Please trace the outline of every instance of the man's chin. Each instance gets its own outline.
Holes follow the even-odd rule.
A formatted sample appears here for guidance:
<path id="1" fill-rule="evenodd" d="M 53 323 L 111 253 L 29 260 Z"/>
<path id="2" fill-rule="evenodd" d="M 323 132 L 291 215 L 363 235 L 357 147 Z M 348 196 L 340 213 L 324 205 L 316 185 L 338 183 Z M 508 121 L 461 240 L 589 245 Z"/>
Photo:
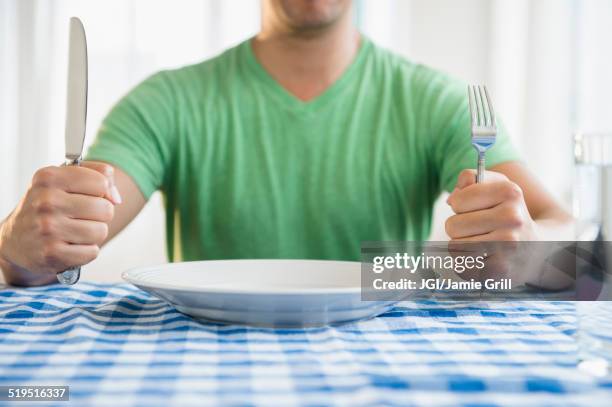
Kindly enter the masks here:
<path id="1" fill-rule="evenodd" d="M 340 4 L 324 4 L 325 2 L 318 4 L 314 3 L 308 4 L 292 1 L 281 2 L 285 18 L 294 31 L 299 32 L 313 32 L 325 30 L 337 23 L 346 11 L 344 7 Z"/>
<path id="2" fill-rule="evenodd" d="M 291 21 L 290 25 L 293 31 L 297 33 L 314 33 L 324 31 L 335 25 L 337 19 L 318 19 L 312 18 L 310 19 L 304 19 L 297 21 Z"/>

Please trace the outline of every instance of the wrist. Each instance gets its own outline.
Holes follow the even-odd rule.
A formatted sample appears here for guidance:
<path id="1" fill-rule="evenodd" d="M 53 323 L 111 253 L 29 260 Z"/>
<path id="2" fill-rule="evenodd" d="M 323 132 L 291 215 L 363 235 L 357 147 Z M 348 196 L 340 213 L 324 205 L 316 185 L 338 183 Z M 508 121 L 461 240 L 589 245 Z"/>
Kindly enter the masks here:
<path id="1" fill-rule="evenodd" d="M 3 230 L 5 221 L 1 221 L 0 224 L 0 277 L 4 276 L 4 281 L 12 286 L 13 284 L 14 267 L 11 264 L 6 257 L 5 250 L 5 234 Z"/>
<path id="2" fill-rule="evenodd" d="M 6 235 L 5 229 L 8 218 L 8 217 L 1 221 L 0 222 L 0 270 L 4 270 L 7 267 L 9 263 L 6 257 L 5 251 L 5 247 Z"/>
<path id="3" fill-rule="evenodd" d="M 544 241 L 571 241 L 576 240 L 575 233 L 575 226 L 574 219 L 569 216 L 562 218 L 547 218 L 534 220 L 534 226 L 535 232 L 538 238 L 537 240 Z"/>
<path id="4" fill-rule="evenodd" d="M 7 237 L 6 226 L 8 221 L 8 217 L 1 221 L 0 222 L 0 272 L 4 275 L 6 282 L 10 284 L 14 273 L 14 267 L 8 259 L 6 252 L 6 243 Z"/>
<path id="5" fill-rule="evenodd" d="M 8 253 L 7 242 L 9 233 L 8 229 L 11 215 L 0 222 L 0 271 L 4 276 L 5 282 L 10 285 L 25 285 L 26 282 L 20 280 L 24 275 L 24 270 L 12 262 Z"/>
<path id="6" fill-rule="evenodd" d="M 46 273 L 39 273 L 30 271 L 22 266 L 20 266 L 11 260 L 11 256 L 8 252 L 8 238 L 10 234 L 10 230 L 11 214 L 7 218 L 0 222 L 0 272 L 4 277 L 6 284 L 16 286 L 37 286 L 50 284 L 57 281 L 54 274 Z"/>

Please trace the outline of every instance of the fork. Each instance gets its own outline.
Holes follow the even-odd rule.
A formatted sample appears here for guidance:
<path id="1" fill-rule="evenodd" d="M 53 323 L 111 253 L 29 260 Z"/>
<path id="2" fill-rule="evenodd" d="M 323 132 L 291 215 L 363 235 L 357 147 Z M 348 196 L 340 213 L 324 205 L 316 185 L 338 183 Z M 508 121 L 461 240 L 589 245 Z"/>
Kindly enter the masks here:
<path id="1" fill-rule="evenodd" d="M 468 85 L 469 104 L 471 116 L 472 130 L 472 144 L 477 151 L 478 155 L 476 182 L 481 184 L 484 180 L 485 162 L 485 152 L 495 143 L 497 132 L 497 128 L 495 116 L 491 100 L 485 85 Z"/>

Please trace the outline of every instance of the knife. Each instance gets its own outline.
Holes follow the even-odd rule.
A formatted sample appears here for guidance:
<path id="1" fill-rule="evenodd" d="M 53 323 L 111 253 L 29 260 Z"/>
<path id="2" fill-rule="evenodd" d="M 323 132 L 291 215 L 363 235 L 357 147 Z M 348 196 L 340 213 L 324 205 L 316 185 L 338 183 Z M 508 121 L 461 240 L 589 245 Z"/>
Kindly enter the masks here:
<path id="1" fill-rule="evenodd" d="M 67 101 L 65 131 L 65 165 L 80 165 L 85 135 L 86 125 L 88 78 L 87 47 L 85 33 L 83 25 L 79 18 L 73 16 L 70 21 L 69 47 L 67 93 Z M 60 283 L 67 285 L 75 284 L 79 280 L 81 267 L 77 266 L 66 270 L 57 274 L 57 278 Z"/>

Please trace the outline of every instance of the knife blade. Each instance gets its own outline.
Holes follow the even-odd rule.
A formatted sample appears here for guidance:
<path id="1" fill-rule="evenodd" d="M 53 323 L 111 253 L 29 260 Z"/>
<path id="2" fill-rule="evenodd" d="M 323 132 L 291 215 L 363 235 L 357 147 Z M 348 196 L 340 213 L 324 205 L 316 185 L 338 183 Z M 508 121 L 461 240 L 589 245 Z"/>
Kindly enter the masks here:
<path id="1" fill-rule="evenodd" d="M 87 48 L 85 32 L 83 25 L 79 18 L 73 16 L 70 20 L 68 69 L 65 135 L 65 151 L 66 165 L 79 165 L 81 160 L 86 128 L 88 77 L 88 71 Z M 79 280 L 81 267 L 77 266 L 66 270 L 57 274 L 57 278 L 60 283 L 68 285 L 74 284 Z"/>

